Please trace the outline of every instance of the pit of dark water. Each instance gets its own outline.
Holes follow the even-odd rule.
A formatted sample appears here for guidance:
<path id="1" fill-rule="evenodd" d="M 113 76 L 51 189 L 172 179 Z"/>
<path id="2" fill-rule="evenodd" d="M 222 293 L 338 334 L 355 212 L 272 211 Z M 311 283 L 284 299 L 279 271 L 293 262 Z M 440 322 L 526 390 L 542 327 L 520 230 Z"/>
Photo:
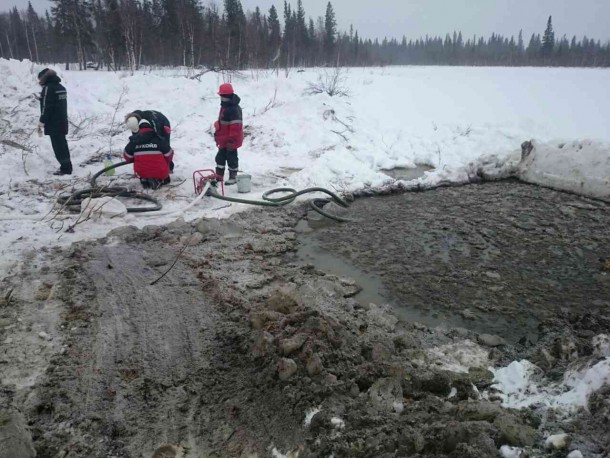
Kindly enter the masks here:
<path id="1" fill-rule="evenodd" d="M 355 299 L 362 303 L 391 304 L 400 320 L 419 322 L 431 327 L 462 327 L 481 333 L 496 334 L 512 342 L 538 340 L 540 329 L 553 323 L 559 315 L 577 311 L 594 312 L 594 308 L 609 305 L 610 277 L 601 271 L 600 257 L 610 244 L 607 228 L 610 224 L 610 205 L 555 191 L 514 182 L 504 182 L 433 190 L 428 192 L 359 199 L 352 205 L 349 216 L 355 218 L 355 222 L 339 224 L 326 220 L 303 220 L 298 224 L 299 240 L 298 260 L 331 274 L 354 279 L 363 289 Z"/>

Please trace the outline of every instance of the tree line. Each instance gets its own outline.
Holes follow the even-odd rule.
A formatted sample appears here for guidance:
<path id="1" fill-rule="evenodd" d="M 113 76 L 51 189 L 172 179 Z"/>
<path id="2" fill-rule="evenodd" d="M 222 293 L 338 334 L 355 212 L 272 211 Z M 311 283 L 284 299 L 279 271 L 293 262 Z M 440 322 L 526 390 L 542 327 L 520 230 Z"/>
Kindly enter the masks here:
<path id="1" fill-rule="evenodd" d="M 22 59 L 48 63 L 77 62 L 80 68 L 87 68 L 88 61 L 111 70 L 127 69 L 134 70 L 147 65 L 198 67 L 224 69 L 335 66 L 405 65 L 556 66 L 610 67 L 610 44 L 587 38 L 556 38 L 550 16 L 543 35 L 533 34 L 526 45 L 522 32 L 515 38 L 494 34 L 490 37 L 463 37 L 462 32 L 413 40 L 362 38 L 352 26 L 348 31 L 339 31 L 333 6 L 329 1 L 324 15 L 314 19 L 306 15 L 302 0 L 297 0 L 296 7 L 284 0 L 281 20 L 275 5 L 264 13 L 258 7 L 253 11 L 244 11 L 240 0 L 224 0 L 222 11 L 216 4 L 203 5 L 200 0 L 53 0 L 51 10 L 40 16 L 29 3 L 25 10 L 14 9 L 0 13 L 0 57 Z"/>

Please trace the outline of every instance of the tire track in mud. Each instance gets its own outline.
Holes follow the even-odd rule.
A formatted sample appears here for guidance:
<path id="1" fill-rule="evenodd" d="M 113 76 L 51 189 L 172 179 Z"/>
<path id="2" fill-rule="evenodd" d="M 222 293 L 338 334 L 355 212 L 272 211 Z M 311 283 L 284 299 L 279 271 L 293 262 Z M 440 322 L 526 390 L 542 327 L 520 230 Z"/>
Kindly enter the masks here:
<path id="1" fill-rule="evenodd" d="M 53 407 L 53 416 L 57 417 L 58 411 L 67 416 L 72 428 L 82 431 L 71 439 L 82 440 L 82 444 L 65 443 L 65 450 L 79 450 L 96 455 L 105 452 L 126 456 L 149 454 L 162 443 L 182 443 L 192 430 L 189 421 L 193 414 L 190 410 L 198 384 L 197 372 L 208 370 L 217 350 L 215 327 L 219 316 L 201 289 L 188 287 L 199 283 L 191 271 L 179 265 L 168 274 L 167 281 L 151 287 L 150 282 L 159 275 L 150 265 L 171 254 L 161 249 L 155 254 L 122 244 L 111 246 L 95 245 L 83 249 L 79 256 L 83 260 L 64 284 L 64 297 L 70 308 L 67 319 L 70 323 L 68 361 L 59 359 L 47 387 L 47 395 L 60 394 L 67 399 Z M 98 446 L 87 444 L 86 436 L 98 434 L 107 437 L 106 443 Z"/>
<path id="2" fill-rule="evenodd" d="M 181 227 L 180 234 L 167 240 L 153 236 L 150 240 L 111 242 L 84 242 L 73 249 L 69 266 L 64 272 L 59 293 L 67 309 L 63 319 L 65 353 L 56 355 L 51 362 L 46 379 L 40 388 L 33 423 L 33 437 L 38 456 L 149 457 L 167 450 L 186 456 L 245 456 L 270 447 L 272 443 L 299 442 L 302 428 L 274 382 L 275 367 L 264 370 L 249 355 L 249 323 L 235 316 L 234 305 L 242 300 L 231 293 L 231 276 L 222 271 L 221 281 L 204 273 L 205 269 L 198 267 L 200 257 L 190 258 L 186 254 L 160 282 L 150 286 L 172 263 L 185 239 L 191 239 L 192 228 Z M 249 269 L 249 262 L 235 262 L 233 271 Z M 226 246 L 225 236 L 215 242 Z M 242 278 L 251 279 L 246 271 Z M 204 255 L 210 252 L 203 246 Z"/>

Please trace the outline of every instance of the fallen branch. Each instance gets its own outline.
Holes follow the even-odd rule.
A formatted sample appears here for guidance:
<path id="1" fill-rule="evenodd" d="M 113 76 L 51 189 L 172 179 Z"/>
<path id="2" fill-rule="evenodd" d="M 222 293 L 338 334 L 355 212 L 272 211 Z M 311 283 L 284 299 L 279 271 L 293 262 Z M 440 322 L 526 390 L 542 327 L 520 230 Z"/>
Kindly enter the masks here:
<path id="1" fill-rule="evenodd" d="M 196 79 L 197 81 L 201 81 L 201 77 L 210 72 L 221 73 L 227 72 L 228 73 L 233 72 L 237 72 L 237 70 L 232 69 L 228 67 L 216 66 L 211 66 L 213 67 L 208 67 L 204 69 L 200 72 L 194 75 L 188 77 L 188 79 Z"/>
<path id="2" fill-rule="evenodd" d="M 4 140 L 0 140 L 0 143 L 4 145 L 18 149 L 22 151 L 30 152 L 30 153 L 34 151 L 32 149 L 11 140 L 7 140 L 3 139 Z"/>
<path id="3" fill-rule="evenodd" d="M 330 131 L 340 136 L 347 142 L 348 140 L 348 138 L 340 132 L 333 130 Z"/>
<path id="4" fill-rule="evenodd" d="M 150 284 L 151 286 L 154 285 L 167 275 L 173 268 L 175 266 L 179 259 L 189 246 L 194 234 L 194 231 L 180 251 L 172 264 L 167 271 L 162 274 L 162 275 L 152 282 Z"/>

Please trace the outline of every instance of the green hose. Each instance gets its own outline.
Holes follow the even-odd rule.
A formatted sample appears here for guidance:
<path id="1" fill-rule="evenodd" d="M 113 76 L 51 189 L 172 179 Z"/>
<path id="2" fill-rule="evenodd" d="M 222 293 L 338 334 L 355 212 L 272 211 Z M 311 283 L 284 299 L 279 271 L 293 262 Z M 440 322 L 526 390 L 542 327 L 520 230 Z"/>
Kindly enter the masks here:
<path id="1" fill-rule="evenodd" d="M 318 213 L 330 219 L 341 222 L 347 222 L 352 221 L 351 219 L 331 214 L 323 210 L 322 207 L 331 201 L 333 201 L 340 206 L 344 208 L 349 208 L 349 203 L 334 193 L 324 188 L 318 187 L 307 188 L 299 191 L 293 188 L 276 188 L 265 192 L 262 196 L 262 201 L 250 200 L 224 196 L 217 193 L 214 187 L 210 187 L 210 195 L 215 198 L 225 201 L 252 205 L 274 207 L 284 206 L 294 202 L 297 197 L 304 194 L 315 192 L 320 192 L 329 195 L 331 199 L 325 198 L 315 198 L 310 201 L 310 207 Z M 274 198 L 270 197 L 272 194 L 281 193 L 279 192 L 290 193 L 284 196 Z"/>

